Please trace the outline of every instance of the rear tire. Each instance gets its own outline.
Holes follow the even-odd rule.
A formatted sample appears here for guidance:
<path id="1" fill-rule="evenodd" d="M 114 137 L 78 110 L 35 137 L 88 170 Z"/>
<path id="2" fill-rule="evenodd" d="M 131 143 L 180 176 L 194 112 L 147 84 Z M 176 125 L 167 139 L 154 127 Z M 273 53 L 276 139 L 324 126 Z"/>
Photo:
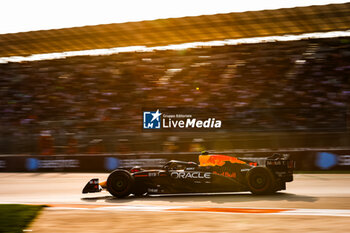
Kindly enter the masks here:
<path id="1" fill-rule="evenodd" d="M 114 196 L 119 198 L 126 197 L 131 193 L 134 183 L 134 178 L 128 171 L 122 170 L 115 170 L 108 176 L 107 183 L 107 190 Z"/>
<path id="2" fill-rule="evenodd" d="M 247 178 L 247 183 L 250 191 L 254 194 L 259 194 L 257 195 L 266 194 L 271 194 L 276 192 L 275 185 L 275 179 L 272 173 L 268 168 L 264 167 L 255 167 L 248 171 L 246 178 Z"/>

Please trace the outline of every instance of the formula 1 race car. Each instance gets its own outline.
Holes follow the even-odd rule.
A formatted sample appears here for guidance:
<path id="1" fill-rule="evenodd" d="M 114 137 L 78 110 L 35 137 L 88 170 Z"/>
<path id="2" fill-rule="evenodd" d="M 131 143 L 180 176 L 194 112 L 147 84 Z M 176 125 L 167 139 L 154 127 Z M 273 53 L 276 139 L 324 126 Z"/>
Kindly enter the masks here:
<path id="1" fill-rule="evenodd" d="M 295 162 L 286 158 L 279 154 L 275 154 L 267 158 L 251 158 L 247 159 L 234 157 L 223 155 L 213 155 L 203 154 L 199 156 L 199 163 L 172 160 L 168 162 L 159 170 L 145 170 L 140 167 L 135 167 L 130 170 L 123 170 L 119 169 L 115 170 L 108 176 L 107 181 L 101 182 L 96 178 L 90 180 L 83 189 L 82 193 L 90 193 L 99 192 L 106 188 L 113 196 L 120 198 L 126 197 L 133 193 L 136 196 L 142 196 L 146 194 L 165 194 L 188 193 L 238 192 L 249 191 L 255 194 L 271 194 L 286 189 L 286 182 L 293 182 L 293 170 L 295 166 Z"/>

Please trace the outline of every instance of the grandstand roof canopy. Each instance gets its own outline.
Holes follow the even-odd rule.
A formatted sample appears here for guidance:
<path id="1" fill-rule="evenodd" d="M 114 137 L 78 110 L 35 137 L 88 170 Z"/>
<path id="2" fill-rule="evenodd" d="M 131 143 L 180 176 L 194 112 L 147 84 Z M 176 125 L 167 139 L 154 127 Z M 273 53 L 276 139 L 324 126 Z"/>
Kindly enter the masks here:
<path id="1" fill-rule="evenodd" d="M 39 54 L 59 52 L 134 46 L 159 46 L 192 42 L 258 37 L 291 34 L 298 34 L 315 32 L 342 31 L 350 29 L 350 3 L 343 4 L 333 4 L 321 6 L 314 6 L 258 11 L 198 16 L 194 17 L 172 18 L 147 21 L 100 25 L 51 30 L 47 30 L 5 34 L 0 34 L 0 57 L 21 56 L 28 56 L 34 54 Z"/>

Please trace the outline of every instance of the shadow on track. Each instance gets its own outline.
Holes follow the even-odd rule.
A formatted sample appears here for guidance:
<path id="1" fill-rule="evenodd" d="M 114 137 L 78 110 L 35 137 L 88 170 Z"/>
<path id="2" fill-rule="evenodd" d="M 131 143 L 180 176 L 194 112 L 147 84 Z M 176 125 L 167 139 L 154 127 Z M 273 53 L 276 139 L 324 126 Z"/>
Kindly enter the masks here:
<path id="1" fill-rule="evenodd" d="M 140 197 L 128 196 L 130 197 L 119 199 L 112 196 L 91 197 L 81 198 L 82 201 L 91 202 L 95 202 L 99 200 L 104 200 L 109 203 L 126 203 L 136 201 L 143 201 L 146 205 L 148 201 L 149 202 L 153 202 L 158 201 L 163 202 L 165 201 L 173 203 L 200 202 L 207 202 L 209 201 L 213 203 L 235 203 L 261 201 L 273 201 L 280 202 L 278 201 L 299 202 L 315 202 L 319 199 L 317 197 L 293 194 L 289 193 L 278 193 L 271 195 L 255 195 L 248 193 L 217 193 L 213 194 L 207 193 L 201 193 L 199 194 L 186 194 L 152 195 Z"/>

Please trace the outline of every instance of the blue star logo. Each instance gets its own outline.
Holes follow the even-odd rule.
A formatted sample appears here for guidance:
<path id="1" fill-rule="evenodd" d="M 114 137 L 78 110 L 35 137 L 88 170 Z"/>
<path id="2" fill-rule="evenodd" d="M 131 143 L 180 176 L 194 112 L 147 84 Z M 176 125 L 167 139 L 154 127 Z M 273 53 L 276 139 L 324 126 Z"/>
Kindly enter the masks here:
<path id="1" fill-rule="evenodd" d="M 161 127 L 161 114 L 163 114 L 159 112 L 159 108 L 158 110 L 154 112 L 155 111 L 147 111 L 143 112 L 143 128 L 146 129 L 160 129 Z"/>

